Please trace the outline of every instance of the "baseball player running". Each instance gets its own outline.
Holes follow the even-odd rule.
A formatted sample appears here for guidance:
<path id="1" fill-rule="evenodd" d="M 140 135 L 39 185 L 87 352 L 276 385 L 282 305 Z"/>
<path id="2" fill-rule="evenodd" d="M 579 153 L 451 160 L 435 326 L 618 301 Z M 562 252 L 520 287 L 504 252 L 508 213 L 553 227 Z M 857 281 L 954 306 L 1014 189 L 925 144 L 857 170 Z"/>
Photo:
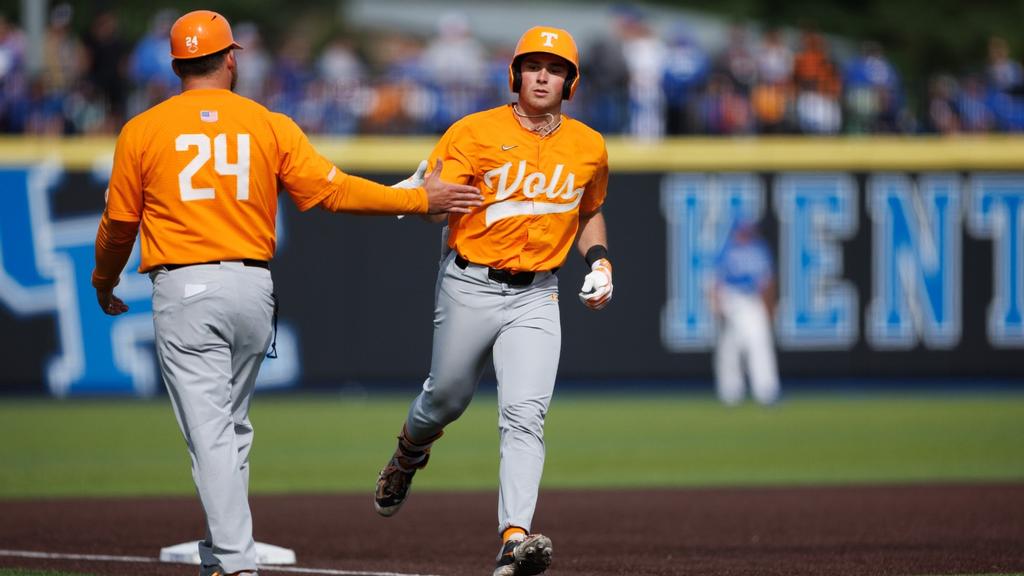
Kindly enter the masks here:
<path id="1" fill-rule="evenodd" d="M 431 446 L 470 404 L 488 356 L 492 357 L 498 381 L 500 452 L 498 526 L 502 541 L 493 576 L 520 576 L 544 573 L 551 561 L 551 539 L 531 530 L 545 455 L 544 422 L 554 387 L 561 340 L 556 270 L 561 266 L 574 242 L 592 269 L 584 279 L 580 298 L 590 309 L 602 309 L 612 296 L 612 267 L 608 259 L 605 220 L 600 210 L 605 198 L 608 173 L 607 154 L 602 136 L 583 124 L 560 113 L 562 101 L 571 99 L 580 79 L 577 46 L 567 30 L 536 26 L 522 35 L 509 68 L 511 91 L 518 94 L 518 102 L 467 116 L 448 128 L 430 156 L 444 161 L 444 178 L 476 186 L 484 195 L 484 206 L 448 217 L 450 253 L 442 261 L 436 286 L 433 345 L 430 373 L 409 411 L 393 455 L 378 477 L 374 506 L 383 517 L 395 514 L 406 500 L 414 473 L 427 465 Z"/>
<path id="2" fill-rule="evenodd" d="M 714 358 L 717 394 L 724 404 L 735 405 L 742 401 L 744 396 L 744 360 L 753 397 L 762 405 L 777 402 L 780 387 L 771 331 L 771 314 L 775 301 L 775 286 L 771 254 L 753 222 L 739 221 L 733 227 L 716 261 L 715 283 L 712 301 L 719 323 L 718 342 Z"/>
<path id="3" fill-rule="evenodd" d="M 161 371 L 191 457 L 193 477 L 207 520 L 207 535 L 199 545 L 203 576 L 257 572 L 257 560 L 248 499 L 249 454 L 254 436 L 248 413 L 256 376 L 271 340 L 276 301 L 269 265 L 275 250 L 275 219 L 280 181 L 301 211 L 317 206 L 335 212 L 386 213 L 466 212 L 480 204 L 480 194 L 474 187 L 441 183 L 439 165 L 426 177 L 425 187 L 391 188 L 345 174 L 317 153 L 295 122 L 231 91 L 236 75 L 235 43 L 229 23 L 216 12 L 201 10 L 183 15 L 169 31 L 174 70 L 182 82 L 182 92 L 127 122 L 118 138 L 106 205 L 96 238 L 96 265 L 92 278 L 100 307 L 110 316 L 127 312 L 127 306 L 113 293 L 141 226 L 141 272 L 147 272 L 152 280 L 155 341 Z"/>

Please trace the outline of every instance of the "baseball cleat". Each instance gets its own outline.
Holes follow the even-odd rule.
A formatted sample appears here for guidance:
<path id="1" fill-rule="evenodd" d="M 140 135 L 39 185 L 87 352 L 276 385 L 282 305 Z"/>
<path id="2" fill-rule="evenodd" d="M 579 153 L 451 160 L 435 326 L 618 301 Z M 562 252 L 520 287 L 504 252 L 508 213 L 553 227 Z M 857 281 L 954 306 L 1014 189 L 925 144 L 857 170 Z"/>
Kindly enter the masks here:
<path id="1" fill-rule="evenodd" d="M 424 442 L 418 443 L 409 440 L 404 425 L 402 431 L 398 438 L 398 444 L 394 453 L 386 466 L 379 474 L 376 486 L 374 503 L 377 513 L 385 517 L 389 517 L 397 513 L 407 497 L 410 489 L 413 477 L 417 470 L 424 468 L 429 462 L 431 444 L 443 435 L 443 430 Z"/>
<path id="2" fill-rule="evenodd" d="M 413 477 L 417 469 L 423 468 L 429 458 L 429 454 L 420 463 L 409 469 L 405 469 L 399 465 L 397 456 L 393 456 L 385 467 L 379 474 L 376 486 L 374 505 L 378 514 L 387 518 L 398 512 L 407 497 L 410 490 Z"/>
<path id="3" fill-rule="evenodd" d="M 544 573 L 551 564 L 553 547 L 550 538 L 540 534 L 532 534 L 521 540 L 509 540 L 504 543 L 497 558 L 496 567 L 492 576 L 531 576 Z"/>

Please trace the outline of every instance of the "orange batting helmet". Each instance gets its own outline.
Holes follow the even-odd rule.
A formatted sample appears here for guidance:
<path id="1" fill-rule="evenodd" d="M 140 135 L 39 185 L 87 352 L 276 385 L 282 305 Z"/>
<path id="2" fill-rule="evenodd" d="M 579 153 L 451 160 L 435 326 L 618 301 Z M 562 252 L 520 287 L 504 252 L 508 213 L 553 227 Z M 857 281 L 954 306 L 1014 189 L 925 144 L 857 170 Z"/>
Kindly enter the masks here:
<path id="1" fill-rule="evenodd" d="M 230 24 L 223 16 L 215 12 L 207 10 L 196 10 L 181 16 L 173 25 L 169 33 L 170 38 L 171 56 L 176 59 L 191 59 L 198 58 L 216 53 L 228 48 L 242 49 L 234 40 Z"/>
<path id="2" fill-rule="evenodd" d="M 509 81 L 512 92 L 516 93 L 520 92 L 522 81 L 520 63 L 523 56 L 529 53 L 545 53 L 558 56 L 566 60 L 570 65 L 570 70 L 564 84 L 562 96 L 564 100 L 571 100 L 579 81 L 579 62 L 577 46 L 573 38 L 569 32 L 563 29 L 544 26 L 539 26 L 527 30 L 520 39 L 516 47 L 515 53 L 509 67 Z"/>

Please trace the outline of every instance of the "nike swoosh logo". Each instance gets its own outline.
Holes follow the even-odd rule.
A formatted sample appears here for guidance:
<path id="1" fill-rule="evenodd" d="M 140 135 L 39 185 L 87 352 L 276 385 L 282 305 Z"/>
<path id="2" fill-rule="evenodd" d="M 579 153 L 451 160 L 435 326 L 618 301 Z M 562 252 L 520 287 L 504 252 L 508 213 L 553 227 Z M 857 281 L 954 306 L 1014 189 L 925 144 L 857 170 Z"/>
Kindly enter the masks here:
<path id="1" fill-rule="evenodd" d="M 502 145 L 501 148 L 502 151 L 508 151 L 518 146 L 516 145 Z"/>

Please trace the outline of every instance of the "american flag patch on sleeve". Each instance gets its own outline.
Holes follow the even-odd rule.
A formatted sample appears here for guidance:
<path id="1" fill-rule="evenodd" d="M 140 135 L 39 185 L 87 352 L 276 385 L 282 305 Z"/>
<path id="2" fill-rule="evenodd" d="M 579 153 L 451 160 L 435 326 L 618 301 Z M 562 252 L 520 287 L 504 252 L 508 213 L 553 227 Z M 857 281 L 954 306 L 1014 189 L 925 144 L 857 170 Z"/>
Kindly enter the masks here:
<path id="1" fill-rule="evenodd" d="M 203 110 L 199 112 L 201 121 L 210 123 L 218 121 L 218 112 L 214 110 Z"/>

